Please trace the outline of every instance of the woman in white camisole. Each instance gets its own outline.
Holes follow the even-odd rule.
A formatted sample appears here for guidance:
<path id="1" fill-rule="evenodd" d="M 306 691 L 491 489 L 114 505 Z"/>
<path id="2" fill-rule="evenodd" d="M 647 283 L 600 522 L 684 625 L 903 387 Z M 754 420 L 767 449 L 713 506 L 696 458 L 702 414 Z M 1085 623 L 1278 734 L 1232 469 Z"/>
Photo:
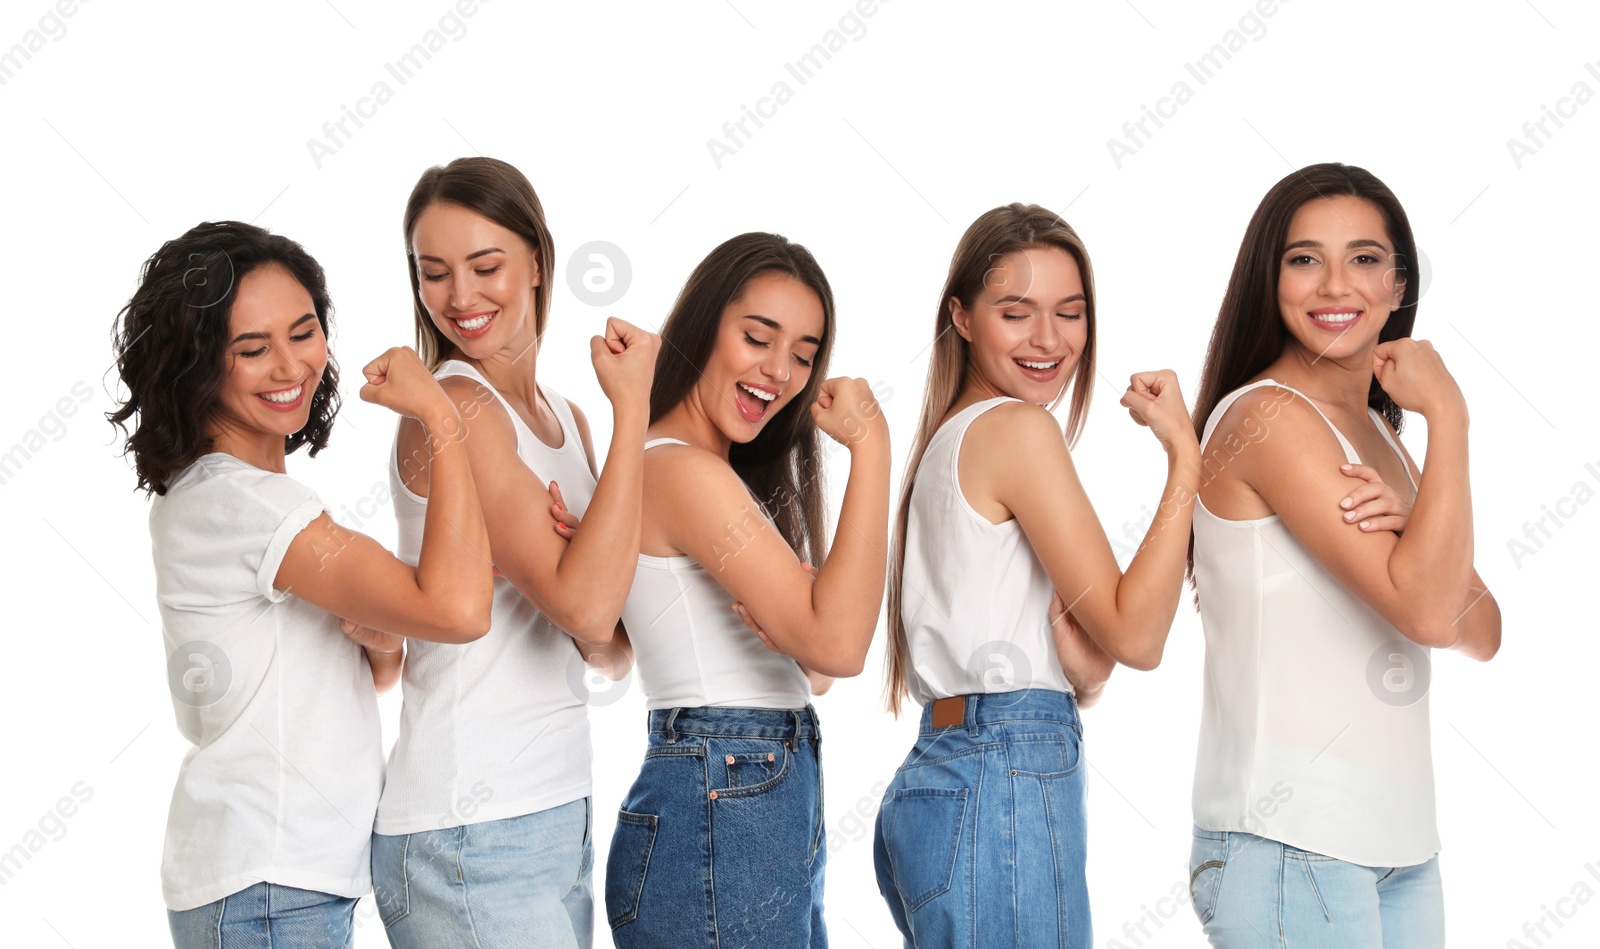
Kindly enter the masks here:
<path id="1" fill-rule="evenodd" d="M 889 689 L 894 710 L 908 696 L 923 705 L 919 738 L 885 792 L 877 824 L 875 858 L 879 887 L 909 947 L 1065 946 L 1086 949 L 1091 945 L 1079 707 L 1094 700 L 1115 660 L 1142 670 L 1158 665 L 1180 596 L 1199 452 L 1173 372 L 1135 373 L 1120 403 L 1155 434 L 1168 455 L 1159 515 L 1125 573 L 1120 567 L 1075 469 L 1062 428 L 1048 410 L 1072 389 L 1068 436 L 1075 438 L 1086 416 L 1095 374 L 1096 297 L 1088 253 L 1077 233 L 1054 213 L 1037 205 L 1012 204 L 985 212 L 962 235 L 939 299 L 927 388 L 901 503 L 891 599 Z"/>
<path id="2" fill-rule="evenodd" d="M 376 819 L 372 873 L 379 912 L 394 947 L 588 947 L 592 938 L 590 773 L 591 757 L 583 668 L 585 654 L 626 656 L 612 641 L 638 552 L 643 438 L 657 339 L 615 318 L 590 343 L 593 366 L 614 411 L 614 435 L 604 474 L 597 478 L 584 415 L 535 377 L 554 275 L 554 245 L 537 194 L 516 167 L 491 158 L 463 158 L 423 173 L 407 203 L 404 226 L 420 353 L 462 411 L 462 438 L 479 489 L 489 538 L 473 559 L 485 573 L 495 570 L 493 617 L 488 635 L 467 647 L 411 643 L 404 666 L 402 723 Z M 414 554 L 418 527 L 432 507 L 431 475 L 413 424 L 401 423 L 389 466 L 402 555 Z M 558 528 L 559 507 L 586 518 L 580 535 Z"/>
<path id="3" fill-rule="evenodd" d="M 859 674 L 875 627 L 883 592 L 888 500 L 889 430 L 864 380 L 824 377 L 835 330 L 832 291 L 811 253 L 778 235 L 748 232 L 718 245 L 693 271 L 665 322 L 651 406 L 641 550 L 623 617 L 649 710 L 645 763 L 622 803 L 606 867 L 605 903 L 617 947 L 729 946 L 810 949 L 828 944 L 822 917 L 824 846 L 818 724 L 807 680 Z M 821 431 L 848 447 L 851 466 L 832 546 L 825 536 Z M 732 608 L 737 600 L 772 648 L 767 647 Z M 801 560 L 819 564 L 814 579 Z"/>
<path id="4" fill-rule="evenodd" d="M 1430 344 L 1410 338 L 1419 294 L 1415 246 L 1404 210 L 1384 183 L 1359 167 L 1322 163 L 1291 173 L 1265 196 L 1248 226 L 1208 352 L 1195 417 L 1201 421 L 1206 475 L 1194 524 L 1193 574 L 1207 643 L 1203 713 L 1194 789 L 1193 905 L 1214 947 L 1285 945 L 1303 947 L 1431 949 L 1445 945 L 1427 695 L 1433 649 L 1452 648 L 1486 661 L 1500 645 L 1500 611 L 1474 568 L 1465 400 Z M 1404 410 L 1419 412 L 1429 422 L 1426 478 L 1396 440 Z"/>
<path id="5" fill-rule="evenodd" d="M 327 445 L 339 403 L 337 368 L 328 347 L 332 310 L 322 269 L 298 243 L 251 225 L 228 221 L 203 223 L 162 246 L 146 263 L 140 287 L 120 316 L 118 370 L 128 397 L 109 418 L 134 427 L 126 442 L 143 488 L 155 494 L 149 526 L 176 725 L 189 742 L 171 800 L 160 876 L 172 937 L 178 949 L 351 946 L 356 900 L 370 891 L 370 831 L 383 781 L 382 744 L 375 693 L 391 687 L 400 673 L 399 634 L 446 643 L 470 642 L 489 628 L 490 580 L 472 561 L 487 536 L 465 449 L 450 437 L 461 417 L 413 351 L 394 348 L 366 366 L 361 396 L 412 418 L 427 434 L 420 449 L 436 469 L 437 505 L 417 532 L 423 558 L 398 559 L 371 539 L 334 523 L 316 493 L 286 473 L 286 455 L 307 446 L 313 456 Z M 365 626 L 341 635 L 340 615 Z"/>

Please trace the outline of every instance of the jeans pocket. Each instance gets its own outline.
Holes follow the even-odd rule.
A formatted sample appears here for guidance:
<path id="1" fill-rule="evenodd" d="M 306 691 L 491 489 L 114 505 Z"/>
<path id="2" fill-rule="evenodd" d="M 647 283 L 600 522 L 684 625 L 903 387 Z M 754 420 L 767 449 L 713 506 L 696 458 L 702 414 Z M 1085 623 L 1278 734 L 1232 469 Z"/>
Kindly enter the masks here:
<path id="1" fill-rule="evenodd" d="M 789 743 L 776 739 L 715 739 L 707 742 L 706 753 L 708 786 L 719 796 L 748 796 L 768 791 L 780 784 L 787 774 L 793 752 Z"/>
<path id="2" fill-rule="evenodd" d="M 1078 770 L 1081 757 L 1081 742 L 1075 731 L 1065 727 L 1060 735 L 1038 736 L 1024 736 L 1008 740 L 1006 750 L 1010 770 L 1015 774 L 1025 774 L 1037 777 L 1070 776 Z"/>
<path id="3" fill-rule="evenodd" d="M 1192 907 L 1202 926 L 1209 923 L 1215 915 L 1220 888 L 1226 865 L 1229 841 L 1227 833 L 1196 830 L 1191 850 L 1189 887 Z"/>
<path id="4" fill-rule="evenodd" d="M 896 789 L 883 806 L 883 833 L 893 881 L 908 911 L 913 912 L 931 900 L 947 892 L 952 885 L 966 811 L 968 788 L 917 787 Z"/>
<path id="5" fill-rule="evenodd" d="M 410 847 L 410 835 L 391 836 L 374 834 L 371 852 L 371 870 L 375 902 L 382 925 L 388 928 L 409 915 L 409 898 L 407 868 L 407 860 Z"/>
<path id="6" fill-rule="evenodd" d="M 636 919 L 657 831 L 658 816 L 619 810 L 617 826 L 612 837 L 606 868 L 605 901 L 609 925 L 613 930 Z"/>

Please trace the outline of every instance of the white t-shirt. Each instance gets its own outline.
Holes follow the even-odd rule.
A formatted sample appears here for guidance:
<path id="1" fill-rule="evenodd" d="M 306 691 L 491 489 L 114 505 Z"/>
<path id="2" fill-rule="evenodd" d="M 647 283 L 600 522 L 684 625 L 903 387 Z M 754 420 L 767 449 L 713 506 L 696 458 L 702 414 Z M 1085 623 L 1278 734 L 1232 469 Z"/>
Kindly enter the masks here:
<path id="1" fill-rule="evenodd" d="M 592 758 L 584 665 L 573 640 L 530 603 L 508 579 L 495 578 L 490 631 L 470 644 L 443 644 L 409 639 L 402 683 L 403 703 L 399 736 L 392 751 L 375 830 L 384 835 L 401 835 L 527 815 L 589 796 Z M 538 387 L 560 422 L 564 443 L 553 450 L 530 431 L 520 417 L 470 364 L 450 359 L 436 370 L 435 377 L 466 376 L 488 387 L 510 417 L 516 432 L 518 456 L 542 482 L 557 481 L 568 508 L 582 518 L 596 487 L 570 407 L 559 394 L 543 386 Z M 415 564 L 420 554 L 428 500 L 404 487 L 395 451 L 390 451 L 390 482 L 398 528 L 398 557 Z"/>
<path id="2" fill-rule="evenodd" d="M 1235 521 L 1218 517 L 1199 502 L 1194 515 L 1194 570 L 1206 643 L 1204 696 L 1193 798 L 1195 824 L 1208 830 L 1245 832 L 1360 865 L 1378 867 L 1412 866 L 1429 860 L 1440 848 L 1435 808 L 1428 696 L 1430 651 L 1407 640 L 1387 620 L 1334 578 L 1276 515 Z M 1241 387 L 1221 399 L 1206 423 L 1202 442 L 1209 471 L 1269 434 L 1280 400 L 1271 386 L 1301 394 L 1269 379 Z M 1213 430 L 1235 401 L 1249 392 L 1259 422 L 1245 440 L 1212 439 Z M 1351 464 L 1362 462 L 1347 438 L 1323 415 Z M 1398 456 L 1399 450 L 1375 411 L 1368 414 Z"/>
<path id="3" fill-rule="evenodd" d="M 291 540 L 325 509 L 315 493 L 284 474 L 265 471 L 224 453 L 210 453 L 183 471 L 151 506 L 150 530 L 169 681 L 179 731 L 193 744 L 182 762 L 169 813 L 162 865 L 163 892 L 168 909 L 194 909 L 263 881 L 353 898 L 370 892 L 370 836 L 383 778 L 381 729 L 371 672 L 362 649 L 341 633 L 338 618 L 272 585 Z"/>
<path id="4" fill-rule="evenodd" d="M 811 699 L 809 681 L 795 660 L 767 648 L 731 609 L 734 600 L 712 572 L 689 556 L 661 557 L 641 554 L 622 618 L 629 635 L 648 709 L 683 707 L 735 707 L 803 709 Z M 663 438 L 646 442 L 646 451 L 660 444 L 688 444 L 677 439 Z"/>
<path id="5" fill-rule="evenodd" d="M 1015 517 L 997 525 L 973 509 L 960 486 L 958 460 L 967 429 L 980 415 L 999 405 L 1020 400 L 1003 397 L 976 402 L 949 419 L 931 437 L 916 474 L 909 510 L 901 593 L 909 659 L 908 686 L 911 697 L 923 704 L 949 696 L 1040 689 L 1073 693 L 1060 661 L 1047 614 L 1054 591 L 1049 577 Z"/>

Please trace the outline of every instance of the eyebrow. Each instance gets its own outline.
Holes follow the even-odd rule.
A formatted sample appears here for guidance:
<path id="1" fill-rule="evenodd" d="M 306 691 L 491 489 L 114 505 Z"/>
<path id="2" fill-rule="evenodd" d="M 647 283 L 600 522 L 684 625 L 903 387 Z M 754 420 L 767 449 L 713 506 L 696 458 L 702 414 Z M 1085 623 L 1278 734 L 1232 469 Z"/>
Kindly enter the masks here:
<path id="1" fill-rule="evenodd" d="M 465 259 L 470 260 L 486 255 L 494 253 L 504 253 L 503 250 L 497 247 L 491 247 L 480 250 L 468 255 Z M 417 255 L 417 260 L 424 260 L 443 264 L 445 261 L 441 258 L 428 255 Z"/>
<path id="2" fill-rule="evenodd" d="M 743 318 L 753 320 L 763 325 L 776 331 L 782 331 L 782 325 L 776 321 L 764 316 L 753 314 L 748 314 Z M 800 338 L 800 341 L 820 346 L 822 341 L 814 336 L 806 335 Z"/>
<path id="3" fill-rule="evenodd" d="M 231 341 L 230 345 L 246 340 L 261 339 L 270 339 L 271 334 L 262 332 L 247 332 L 239 335 Z M 309 319 L 316 319 L 315 313 L 306 313 L 294 322 L 289 328 L 291 332 Z"/>
<path id="4" fill-rule="evenodd" d="M 1358 247 L 1375 247 L 1387 251 L 1388 247 L 1380 241 L 1369 239 L 1358 239 L 1347 242 L 1346 249 L 1354 249 Z M 1285 247 L 1284 251 L 1300 248 L 1315 248 L 1319 249 L 1324 246 L 1321 242 L 1314 240 L 1301 240 L 1289 244 Z"/>
<path id="5" fill-rule="evenodd" d="M 1013 294 L 998 299 L 991 305 L 1000 306 L 1006 306 L 1015 303 L 1024 303 L 1030 305 L 1038 305 L 1031 298 Z M 1087 300 L 1084 293 L 1078 293 L 1061 299 L 1060 303 L 1067 303 Z"/>

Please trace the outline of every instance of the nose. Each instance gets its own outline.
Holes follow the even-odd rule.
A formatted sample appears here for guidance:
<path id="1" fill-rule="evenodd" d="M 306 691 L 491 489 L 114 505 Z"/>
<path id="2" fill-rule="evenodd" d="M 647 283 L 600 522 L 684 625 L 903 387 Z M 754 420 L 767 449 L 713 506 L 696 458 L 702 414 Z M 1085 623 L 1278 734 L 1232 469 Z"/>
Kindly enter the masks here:
<path id="1" fill-rule="evenodd" d="M 457 311 L 466 311 L 475 300 L 477 295 L 474 288 L 470 285 L 470 281 L 459 280 L 451 279 L 449 298 L 450 306 Z"/>
<path id="2" fill-rule="evenodd" d="M 778 383 L 786 382 L 790 376 L 789 363 L 790 355 L 788 351 L 775 345 L 771 348 L 762 361 L 760 367 L 762 374 Z"/>
<path id="3" fill-rule="evenodd" d="M 1337 298 L 1343 296 L 1348 288 L 1347 276 L 1342 265 L 1336 264 L 1324 268 L 1323 289 L 1325 295 L 1331 298 Z"/>
<path id="4" fill-rule="evenodd" d="M 1052 354 L 1058 351 L 1062 335 L 1062 329 L 1059 323 L 1060 318 L 1051 313 L 1046 313 L 1034 321 L 1030 335 L 1030 343 L 1036 348 L 1046 353 Z"/>

